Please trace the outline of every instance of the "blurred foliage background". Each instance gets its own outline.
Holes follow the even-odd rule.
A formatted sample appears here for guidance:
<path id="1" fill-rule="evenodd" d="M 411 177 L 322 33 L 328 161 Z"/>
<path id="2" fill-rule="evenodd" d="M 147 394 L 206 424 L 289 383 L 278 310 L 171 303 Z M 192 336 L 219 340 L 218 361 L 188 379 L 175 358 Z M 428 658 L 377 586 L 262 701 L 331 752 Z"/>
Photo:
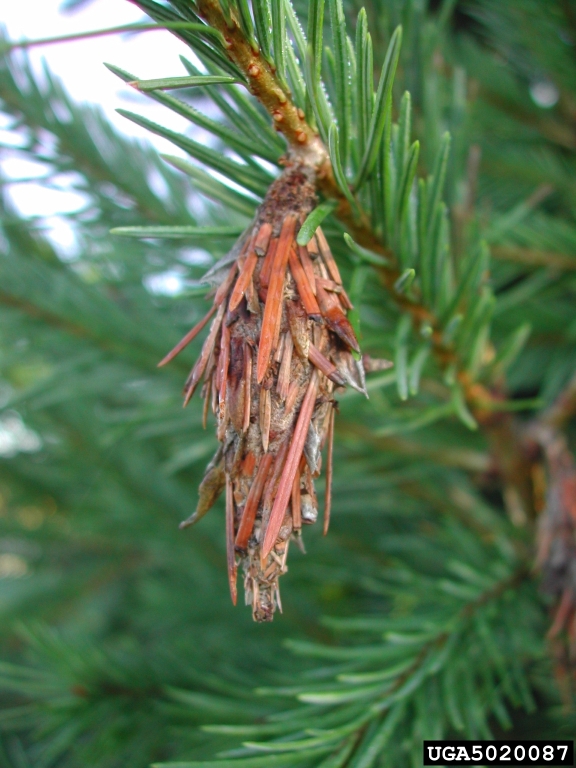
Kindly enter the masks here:
<path id="1" fill-rule="evenodd" d="M 421 765 L 421 739 L 447 737 L 570 738 L 575 731 L 568 671 L 559 676 L 546 639 L 554 595 L 543 594 L 534 571 L 534 523 L 524 520 L 502 485 L 486 433 L 459 420 L 447 383 L 432 361 L 424 362 L 419 393 L 403 401 L 397 373 L 403 362 L 401 313 L 369 270 L 360 271 L 335 218 L 324 225 L 347 284 L 355 286 L 365 352 L 397 360 L 395 370 L 371 378 L 369 402 L 354 393 L 343 395 L 336 430 L 333 524 L 327 539 L 314 529 L 306 530 L 307 555 L 293 554 L 283 583 L 284 613 L 270 626 L 253 625 L 249 610 L 231 608 L 226 585 L 223 504 L 191 531 L 177 530 L 195 506 L 199 481 L 217 443 L 211 429 L 202 431 L 200 400 L 181 411 L 180 389 L 201 342 L 160 372 L 155 364 L 207 310 L 196 282 L 213 260 L 225 254 L 252 216 L 285 148 L 262 109 L 240 87 L 220 86 L 179 91 L 192 122 L 188 138 L 247 170 L 241 178 L 195 146 L 182 174 L 149 147 L 113 130 L 97 108 L 73 104 L 57 79 L 34 75 L 23 52 L 14 52 L 0 60 L 0 107 L 15 138 L 10 151 L 44 164 L 46 184 L 65 175 L 86 198 L 85 208 L 68 216 L 79 244 L 74 255 L 59 252 L 43 233 L 40 219 L 21 217 L 0 189 L 0 766 L 4 768 L 143 768 L 151 763 L 202 764 L 220 752 L 219 766 L 321 766 Z M 520 428 L 553 405 L 576 371 L 576 10 L 570 0 L 369 0 L 364 5 L 378 74 L 393 28 L 403 23 L 403 43 L 394 89 L 394 121 L 405 89 L 412 93 L 412 138 L 420 141 L 418 177 L 431 173 L 446 131 L 453 136 L 445 186 L 451 252 L 457 261 L 471 248 L 490 249 L 492 376 Z M 191 226 L 186 237 L 140 239 L 110 235 L 112 227 Z M 177 0 L 165 6 L 137 3 L 159 19 L 160 7 L 185 15 L 191 4 Z M 361 4 L 348 0 L 343 7 L 352 37 Z M 308 5 L 293 3 L 305 29 L 310 27 Z M 328 94 L 334 88 L 329 50 L 324 56 Z M 470 345 L 488 321 L 473 317 Z M 376 227 L 383 215 L 365 194 Z M 416 343 L 407 352 L 414 378 Z M 214 124 L 198 117 L 207 110 Z"/>

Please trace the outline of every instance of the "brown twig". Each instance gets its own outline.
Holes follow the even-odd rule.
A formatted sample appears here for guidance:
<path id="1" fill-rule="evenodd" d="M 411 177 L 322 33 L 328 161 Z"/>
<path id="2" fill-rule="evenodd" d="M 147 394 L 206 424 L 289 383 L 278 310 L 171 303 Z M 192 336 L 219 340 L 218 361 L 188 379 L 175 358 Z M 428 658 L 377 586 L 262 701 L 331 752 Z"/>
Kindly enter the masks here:
<path id="1" fill-rule="evenodd" d="M 198 5 L 199 12 L 208 24 L 222 34 L 229 57 L 245 75 L 252 92 L 270 114 L 278 131 L 284 135 L 290 145 L 296 148 L 308 148 L 316 143 L 317 135 L 306 121 L 304 113 L 296 107 L 285 87 L 282 87 L 271 64 L 258 52 L 253 50 L 242 29 L 234 9 L 230 9 L 230 19 L 225 18 L 218 0 L 199 0 Z M 321 163 L 326 160 L 326 152 L 320 150 L 318 159 Z"/>
<path id="2" fill-rule="evenodd" d="M 562 430 L 576 414 L 576 374 L 561 392 L 553 404 L 529 425 L 526 436 L 540 447 L 546 490 L 544 507 L 539 521 L 537 545 L 537 564 L 542 574 L 543 590 L 553 597 L 552 614 L 552 624 L 548 634 L 555 663 L 556 676 L 566 703 L 570 700 L 574 683 L 571 679 L 576 668 L 576 461 Z"/>
<path id="3" fill-rule="evenodd" d="M 276 130 L 284 135 L 290 148 L 290 153 L 315 168 L 318 188 L 326 197 L 334 199 L 338 202 L 336 214 L 349 228 L 358 242 L 362 245 L 382 253 L 384 249 L 372 231 L 366 213 L 354 214 L 348 201 L 339 188 L 334 177 L 328 152 L 316 132 L 306 120 L 304 112 L 295 105 L 291 95 L 280 82 L 272 65 L 258 52 L 253 50 L 242 29 L 235 11 L 231 7 L 229 20 L 224 15 L 218 0 L 198 0 L 198 9 L 200 14 L 210 26 L 218 30 L 223 36 L 229 58 L 236 64 L 246 77 L 250 90 L 270 114 Z"/>
<path id="4" fill-rule="evenodd" d="M 576 680 L 575 674 L 576 670 L 576 462 L 563 435 L 555 430 L 545 430 L 541 437 L 547 472 L 547 484 L 546 505 L 539 524 L 537 564 L 542 574 L 542 588 L 552 599 L 551 625 L 548 635 L 556 665 L 556 675 L 562 691 L 570 689 Z"/>

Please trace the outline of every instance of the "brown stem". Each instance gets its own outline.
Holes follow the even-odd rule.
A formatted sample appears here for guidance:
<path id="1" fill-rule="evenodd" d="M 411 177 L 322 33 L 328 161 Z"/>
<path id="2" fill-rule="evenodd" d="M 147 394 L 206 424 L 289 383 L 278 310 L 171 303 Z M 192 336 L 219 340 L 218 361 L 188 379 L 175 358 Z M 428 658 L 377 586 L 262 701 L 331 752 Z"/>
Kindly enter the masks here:
<path id="1" fill-rule="evenodd" d="M 230 9 L 230 17 L 227 22 L 218 0 L 198 0 L 198 11 L 210 26 L 218 30 L 223 35 L 229 58 L 237 65 L 247 78 L 251 91 L 271 115 L 277 129 L 284 135 L 291 146 L 298 148 L 312 144 L 317 140 L 317 136 L 305 119 L 304 113 L 296 107 L 289 93 L 280 83 L 272 67 L 259 52 L 255 52 L 245 36 L 234 9 Z"/>
<path id="2" fill-rule="evenodd" d="M 304 112 L 296 106 L 289 91 L 281 84 L 274 69 L 259 52 L 255 52 L 246 38 L 234 9 L 230 9 L 230 19 L 225 18 L 218 0 L 198 0 L 198 9 L 200 14 L 210 26 L 220 31 L 224 38 L 229 58 L 236 64 L 246 77 L 249 89 L 270 114 L 276 130 L 284 135 L 290 147 L 290 153 L 315 168 L 317 176 L 317 185 L 322 194 L 339 202 L 336 214 L 349 228 L 357 242 L 368 248 L 383 252 L 382 245 L 373 234 L 366 213 L 354 215 L 350 204 L 339 188 L 334 177 L 329 155 L 317 132 L 306 121 Z"/>

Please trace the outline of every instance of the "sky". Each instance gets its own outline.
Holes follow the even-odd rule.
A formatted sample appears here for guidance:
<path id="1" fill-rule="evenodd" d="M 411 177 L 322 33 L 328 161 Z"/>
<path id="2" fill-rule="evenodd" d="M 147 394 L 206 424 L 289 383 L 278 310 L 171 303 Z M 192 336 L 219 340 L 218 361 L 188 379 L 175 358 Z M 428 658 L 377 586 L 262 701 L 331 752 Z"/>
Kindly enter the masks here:
<path id="1" fill-rule="evenodd" d="M 167 31 L 153 31 L 132 35 L 115 35 L 29 48 L 28 54 L 35 72 L 41 77 L 44 64 L 59 78 L 74 101 L 99 105 L 120 133 L 142 139 L 171 154 L 183 154 L 181 150 L 117 114 L 116 109 L 122 107 L 133 110 L 176 131 L 193 130 L 188 122 L 125 85 L 103 65 L 109 61 L 143 79 L 186 74 L 178 55 L 194 58 L 187 47 Z M 0 173 L 4 180 L 12 181 L 5 189 L 13 205 L 25 216 L 37 217 L 36 225 L 41 224 L 43 232 L 53 242 L 62 258 L 74 258 L 76 245 L 74 230 L 63 215 L 81 209 L 87 200 L 71 188 L 69 178 L 56 179 L 55 189 L 29 179 L 45 174 L 45 168 L 22 157 L 18 150 L 18 139 L 7 128 L 11 120 L 0 112 Z M 10 40 L 33 39 L 70 34 L 149 20 L 127 0 L 94 0 L 73 13 L 61 13 L 62 0 L 0 0 L 0 31 Z M 0 415 L 0 456 L 9 457 L 20 451 L 36 451 L 41 446 L 38 436 L 26 427 L 17 412 L 9 411 Z M 149 291 L 175 296 L 182 290 L 184 283 L 181 272 L 173 271 L 149 276 Z M 0 410 L 6 405 L 4 392 L 0 387 Z M 6 565 L 3 560 L 0 564 L 0 578 Z M 13 181 L 26 178 L 26 182 L 18 183 Z"/>
<path id="2" fill-rule="evenodd" d="M 143 79 L 186 74 L 178 56 L 183 54 L 190 58 L 190 50 L 168 31 L 153 31 L 132 35 L 115 35 L 29 48 L 28 54 L 36 72 L 40 73 L 44 60 L 51 72 L 60 78 L 65 88 L 75 101 L 98 104 L 118 130 L 127 135 L 144 139 L 163 151 L 173 154 L 183 154 L 177 148 L 118 115 L 115 110 L 122 107 L 135 111 L 172 129 L 182 131 L 190 125 L 186 120 L 139 94 L 118 79 L 104 66 L 104 62 L 112 63 Z M 63 35 L 150 20 L 128 0 L 94 0 L 75 12 L 61 13 L 62 0 L 0 0 L 0 22 L 10 40 L 32 39 Z M 49 189 L 34 182 L 9 184 L 9 195 L 14 205 L 26 216 L 42 216 L 52 240 L 64 249 L 73 248 L 73 234 L 58 214 L 79 210 L 85 202 L 81 195 L 67 188 L 64 179 L 60 189 Z M 22 159 L 17 151 L 0 147 L 0 167 L 5 178 L 18 179 L 41 175 L 44 169 Z M 0 144 L 13 142 L 5 130 L 7 121 L 0 116 Z"/>

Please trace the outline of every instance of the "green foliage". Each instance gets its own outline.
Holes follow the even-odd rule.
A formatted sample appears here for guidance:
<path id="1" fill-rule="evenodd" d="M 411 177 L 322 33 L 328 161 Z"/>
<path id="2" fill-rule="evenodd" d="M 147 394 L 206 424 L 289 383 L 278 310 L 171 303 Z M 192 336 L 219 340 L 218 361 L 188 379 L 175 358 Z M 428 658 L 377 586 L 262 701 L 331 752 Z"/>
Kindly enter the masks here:
<path id="1" fill-rule="evenodd" d="M 244 85 L 246 77 L 227 57 L 224 38 L 207 27 L 192 2 L 136 2 L 157 23 L 189 21 L 197 26 L 173 30 L 196 55 L 169 79 L 137 82 L 146 95 L 190 121 L 190 130 L 180 135 L 131 112 L 121 114 L 172 142 L 186 155 L 159 157 L 149 148 L 117 134 L 97 109 L 76 106 L 50 73 L 36 79 L 24 57 L 1 60 L 0 101 L 18 157 L 42 162 L 47 186 L 66 173 L 86 201 L 81 211 L 66 215 L 77 239 L 74 255 L 65 257 L 35 219 L 23 220 L 10 203 L 6 179 L 0 214 L 0 438 L 17 427 L 26 439 L 0 456 L 0 706 L 0 767 L 42 768 L 178 766 L 316 766 L 324 768 L 419 765 L 422 738 L 557 735 L 575 725 L 559 711 L 545 646 L 546 604 L 530 577 L 532 531 L 509 521 L 486 441 L 461 385 L 463 374 L 488 387 L 505 387 L 501 410 L 542 408 L 553 400 L 576 368 L 574 156 L 573 101 L 575 97 L 574 18 L 567 43 L 561 35 L 564 4 L 536 0 L 444 2 L 436 12 L 417 0 L 373 1 L 357 14 L 342 0 L 311 0 L 309 7 L 280 0 L 226 0 L 222 13 L 237 14 L 248 42 L 270 61 L 329 149 L 336 182 L 357 221 L 367 221 L 383 254 L 357 242 L 332 199 L 323 200 L 300 231 L 303 243 L 322 221 L 352 299 L 365 353 L 394 360 L 394 368 L 368 378 L 369 401 L 352 391 L 342 395 L 336 433 L 333 529 L 325 540 L 312 531 L 306 557 L 294 557 L 284 589 L 285 613 L 270 627 L 252 626 L 248 613 L 228 605 L 221 507 L 186 534 L 176 527 L 195 507 L 196 488 L 216 443 L 194 401 L 183 415 L 178 394 L 199 342 L 160 373 L 155 364 L 206 311 L 197 289 L 206 265 L 225 254 L 248 223 L 277 170 L 286 145 Z M 555 86 L 559 101 L 546 109 L 533 100 L 537 83 Z M 180 290 L 172 297 L 153 289 L 165 274 L 178 276 Z M 387 290 L 378 277 L 383 266 L 394 273 Z M 108 66 L 124 83 L 138 79 L 112 65 Z"/>

